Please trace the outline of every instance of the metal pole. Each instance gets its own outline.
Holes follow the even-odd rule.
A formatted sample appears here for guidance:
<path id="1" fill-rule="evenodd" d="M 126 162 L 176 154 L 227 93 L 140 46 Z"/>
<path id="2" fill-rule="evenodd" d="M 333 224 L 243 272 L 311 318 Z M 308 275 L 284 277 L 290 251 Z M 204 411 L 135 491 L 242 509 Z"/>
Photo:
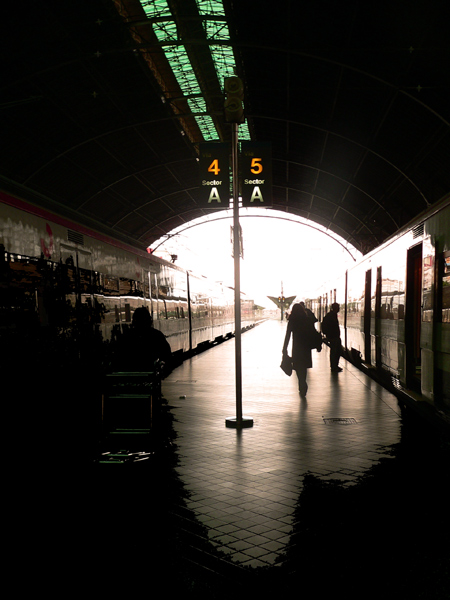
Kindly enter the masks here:
<path id="1" fill-rule="evenodd" d="M 242 371 L 241 338 L 241 313 L 240 270 L 240 233 L 239 210 L 238 175 L 238 124 L 234 122 L 232 130 L 232 174 L 233 200 L 234 244 L 235 304 L 235 362 L 236 384 L 236 418 L 238 426 L 242 423 Z"/>
<path id="2" fill-rule="evenodd" d="M 253 419 L 249 418 L 243 418 L 242 411 L 242 364 L 241 341 L 241 302 L 240 279 L 240 234 L 239 211 L 238 170 L 238 124 L 233 122 L 232 131 L 232 167 L 233 211 L 233 222 L 234 230 L 233 241 L 235 288 L 235 366 L 236 404 L 236 418 L 226 418 L 226 426 L 238 428 L 253 426 Z"/>

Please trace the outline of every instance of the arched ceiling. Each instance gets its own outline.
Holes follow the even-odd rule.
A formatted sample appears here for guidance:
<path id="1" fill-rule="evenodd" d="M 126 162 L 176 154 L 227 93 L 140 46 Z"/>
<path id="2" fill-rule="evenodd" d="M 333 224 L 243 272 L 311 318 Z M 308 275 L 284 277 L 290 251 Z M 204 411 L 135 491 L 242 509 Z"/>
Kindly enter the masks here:
<path id="1" fill-rule="evenodd" d="M 364 253 L 370 250 L 450 191 L 450 3 L 446 0 L 349 0 L 343 3 L 333 0 L 258 2 L 247 0 L 175 0 L 144 2 L 133 0 L 43 0 L 39 2 L 11 2 L 2 15 L 0 188 L 144 249 L 172 229 L 208 213 L 201 198 L 196 157 L 204 136 L 192 109 L 209 116 L 218 141 L 230 141 L 230 126 L 222 121 L 223 81 L 215 68 L 210 44 L 230 51 L 245 86 L 246 127 L 251 140 L 271 142 L 273 161 L 273 208 L 306 218 L 329 229 Z M 165 57 L 168 46 L 157 37 L 157 29 L 174 23 L 173 46 L 185 49 L 205 102 L 203 109 L 193 109 Z M 218 30 L 204 33 L 211 14 L 228 29 L 228 42 Z"/>

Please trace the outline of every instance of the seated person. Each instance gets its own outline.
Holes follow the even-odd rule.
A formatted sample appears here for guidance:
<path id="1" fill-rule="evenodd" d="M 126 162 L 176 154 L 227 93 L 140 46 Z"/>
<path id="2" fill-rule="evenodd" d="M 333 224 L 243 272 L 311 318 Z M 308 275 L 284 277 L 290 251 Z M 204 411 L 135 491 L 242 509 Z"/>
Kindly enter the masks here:
<path id="1" fill-rule="evenodd" d="M 115 353 L 114 364 L 115 370 L 120 371 L 136 372 L 143 371 L 153 371 L 156 360 L 162 363 L 166 374 L 170 371 L 172 355 L 170 346 L 164 334 L 153 327 L 153 320 L 148 310 L 144 307 L 139 307 L 134 311 L 131 328 L 122 335 L 118 342 L 117 352 Z"/>

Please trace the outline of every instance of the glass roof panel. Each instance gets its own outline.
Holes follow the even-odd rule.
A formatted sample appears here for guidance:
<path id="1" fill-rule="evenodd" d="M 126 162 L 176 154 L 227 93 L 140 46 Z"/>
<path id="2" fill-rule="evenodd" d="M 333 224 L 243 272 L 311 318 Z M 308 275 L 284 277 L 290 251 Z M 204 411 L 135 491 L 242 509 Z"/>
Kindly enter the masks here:
<path id="1" fill-rule="evenodd" d="M 206 141 L 218 140 L 219 137 L 211 117 L 207 115 L 207 107 L 202 95 L 202 91 L 192 68 L 186 51 L 183 45 L 177 43 L 173 45 L 165 45 L 171 42 L 176 42 L 179 38 L 176 24 L 166 0 L 140 0 L 142 6 L 147 17 L 152 20 L 152 27 L 163 49 L 183 94 L 188 98 L 188 104 Z M 204 17 L 203 26 L 207 39 L 211 41 L 210 49 L 217 76 L 223 90 L 224 79 L 235 74 L 235 63 L 232 45 L 214 44 L 214 41 L 226 41 L 230 39 L 229 32 L 222 0 L 196 0 L 197 7 L 200 15 Z M 246 140 L 250 139 L 247 122 L 239 126 L 239 137 Z"/>

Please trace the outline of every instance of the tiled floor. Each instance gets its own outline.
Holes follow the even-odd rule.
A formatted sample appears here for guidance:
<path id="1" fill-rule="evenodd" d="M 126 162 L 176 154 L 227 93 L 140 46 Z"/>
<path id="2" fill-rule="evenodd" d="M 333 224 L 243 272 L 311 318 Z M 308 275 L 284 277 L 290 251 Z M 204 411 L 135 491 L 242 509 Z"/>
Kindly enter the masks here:
<path id="1" fill-rule="evenodd" d="M 343 373 L 330 373 L 327 346 L 320 354 L 313 350 L 313 368 L 308 373 L 309 390 L 305 401 L 299 397 L 295 372 L 289 379 L 279 367 L 286 324 L 270 320 L 242 336 L 243 415 L 253 417 L 254 427 L 237 431 L 226 426 L 226 417 L 237 415 L 234 374 L 234 342 L 227 342 L 182 364 L 164 383 L 163 390 L 175 419 L 174 425 L 179 463 L 176 470 L 189 493 L 187 507 L 207 529 L 209 540 L 232 561 L 245 566 L 256 567 L 276 564 L 285 551 L 293 524 L 294 512 L 306 473 L 325 481 L 338 480 L 345 486 L 351 486 L 380 459 L 389 457 L 389 448 L 400 440 L 400 410 L 394 397 L 343 360 Z M 327 425 L 325 419 L 355 419 L 351 424 L 333 421 Z"/>
<path id="2" fill-rule="evenodd" d="M 192 598 L 221 599 L 267 593 L 313 598 L 345 590 L 346 598 L 378 597 L 447 598 L 448 586 L 449 486 L 448 447 L 420 420 L 401 409 L 395 397 L 343 359 L 341 374 L 330 373 L 328 349 L 313 354 L 313 369 L 308 371 L 308 399 L 300 399 L 295 372 L 289 379 L 279 367 L 286 324 L 269 320 L 242 335 L 243 414 L 254 419 L 253 427 L 238 430 L 226 427 L 226 417 L 236 417 L 234 340 L 228 341 L 182 363 L 163 383 L 163 394 L 167 404 L 165 413 L 171 421 L 173 441 L 149 468 L 127 470 L 113 465 L 96 472 L 90 491 L 102 520 L 95 530 L 102 544 L 90 546 L 96 573 L 103 573 L 101 587 L 108 581 L 115 592 L 119 575 L 123 575 L 129 598 L 140 597 L 133 586 L 152 590 L 155 581 L 162 580 L 164 593 Z M 100 569 L 98 556 L 107 557 Z"/>

